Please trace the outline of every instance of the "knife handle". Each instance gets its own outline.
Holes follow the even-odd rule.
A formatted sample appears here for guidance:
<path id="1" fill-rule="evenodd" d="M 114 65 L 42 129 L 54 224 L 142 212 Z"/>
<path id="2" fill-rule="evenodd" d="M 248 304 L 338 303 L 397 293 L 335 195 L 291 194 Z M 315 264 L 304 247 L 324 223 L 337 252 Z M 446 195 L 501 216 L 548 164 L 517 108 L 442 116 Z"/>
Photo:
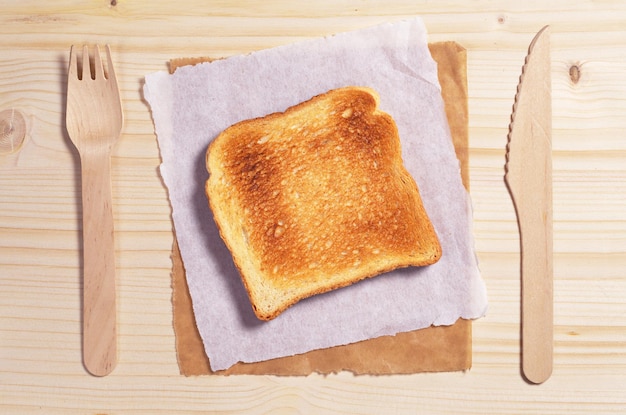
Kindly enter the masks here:
<path id="1" fill-rule="evenodd" d="M 542 163 L 531 149 L 522 148 L 524 156 L 527 160 L 531 160 L 533 174 L 526 174 L 517 169 L 508 171 L 505 180 L 511 193 L 518 220 L 520 240 L 521 270 L 521 319 L 522 371 L 524 376 L 529 382 L 537 384 L 545 382 L 551 375 L 553 367 L 553 226 L 552 203 L 552 173 L 551 158 L 545 156 Z M 527 142 L 523 147 L 532 143 Z"/>
<path id="2" fill-rule="evenodd" d="M 520 238 L 521 272 L 521 283 L 522 371 L 525 378 L 530 382 L 537 384 L 542 383 L 551 376 L 553 365 L 553 233 L 551 165 L 551 158 L 544 158 L 545 164 L 538 163 L 534 166 L 535 174 L 507 174 L 505 179 L 510 188 L 518 220 Z M 533 157 L 529 151 L 526 157 Z"/>
<path id="3" fill-rule="evenodd" d="M 537 384 L 543 383 L 550 377 L 553 367 L 553 278 L 551 218 L 544 218 L 537 214 L 535 220 L 526 220 L 527 224 L 520 224 L 522 281 L 521 286 L 522 295 L 521 300 L 522 315 L 521 319 L 522 329 L 522 371 L 528 381 Z M 546 221 L 550 222 L 550 226 L 546 226 Z"/>

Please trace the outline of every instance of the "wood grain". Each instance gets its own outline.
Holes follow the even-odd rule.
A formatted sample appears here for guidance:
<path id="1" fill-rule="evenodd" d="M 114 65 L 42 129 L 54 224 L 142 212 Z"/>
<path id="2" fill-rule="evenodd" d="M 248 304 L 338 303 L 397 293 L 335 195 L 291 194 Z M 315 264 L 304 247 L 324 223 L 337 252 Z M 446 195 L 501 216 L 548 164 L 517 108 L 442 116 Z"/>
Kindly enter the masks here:
<path id="1" fill-rule="evenodd" d="M 15 414 L 184 414 L 196 412 L 246 413 L 355 413 L 508 414 L 531 413 L 570 414 L 620 414 L 626 406 L 626 274 L 626 116 L 626 57 L 626 6 L 619 1 L 526 3 L 445 1 L 335 2 L 208 2 L 194 1 L 167 2 L 93 1 L 6 1 L 0 11 L 0 111 L 14 108 L 24 116 L 27 134 L 20 152 L 0 156 L 0 412 Z M 473 366 L 470 372 L 381 377 L 355 376 L 347 373 L 301 378 L 246 376 L 186 378 L 178 375 L 171 310 L 170 255 L 173 240 L 167 195 L 158 174 L 159 155 L 149 111 L 140 93 L 145 73 L 166 69 L 171 58 L 194 56 L 227 56 L 419 14 L 423 16 L 432 41 L 454 40 L 468 49 L 470 171 L 477 253 L 489 293 L 489 315 L 473 324 Z M 125 109 L 126 125 L 113 155 L 112 170 L 119 314 L 119 357 L 116 372 L 104 378 L 90 377 L 81 365 L 80 291 L 80 189 L 78 157 L 66 136 L 63 118 L 68 46 L 77 42 L 111 44 Z M 554 373 L 543 385 L 527 385 L 520 375 L 520 303 L 519 240 L 514 210 L 504 183 L 504 152 L 515 91 L 528 44 L 536 32 L 548 22 L 552 29 L 554 224 Z M 573 64 L 580 69 L 576 83 L 569 74 Z"/>

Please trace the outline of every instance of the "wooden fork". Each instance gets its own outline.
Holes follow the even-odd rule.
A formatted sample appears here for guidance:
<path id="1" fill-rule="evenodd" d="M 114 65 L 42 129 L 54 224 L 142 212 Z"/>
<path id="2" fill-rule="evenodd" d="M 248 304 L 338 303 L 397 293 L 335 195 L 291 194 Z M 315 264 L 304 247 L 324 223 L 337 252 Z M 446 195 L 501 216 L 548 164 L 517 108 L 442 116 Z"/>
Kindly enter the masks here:
<path id="1" fill-rule="evenodd" d="M 67 92 L 66 127 L 70 137 L 80 155 L 82 180 L 83 254 L 83 362 L 89 372 L 97 376 L 105 376 L 113 370 L 117 362 L 116 323 L 115 259 L 110 168 L 111 150 L 121 133 L 123 120 L 121 100 L 108 45 L 106 49 L 107 61 L 103 66 L 97 45 L 91 63 L 87 46 L 82 47 L 82 63 L 78 58 L 78 52 L 73 45 L 70 52 Z"/>

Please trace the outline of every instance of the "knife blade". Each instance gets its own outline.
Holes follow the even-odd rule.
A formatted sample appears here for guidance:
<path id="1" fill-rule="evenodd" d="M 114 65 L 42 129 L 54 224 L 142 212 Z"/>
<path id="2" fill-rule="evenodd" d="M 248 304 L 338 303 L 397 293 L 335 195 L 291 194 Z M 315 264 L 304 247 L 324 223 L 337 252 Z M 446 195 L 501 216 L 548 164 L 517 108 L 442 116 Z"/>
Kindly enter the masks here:
<path id="1" fill-rule="evenodd" d="M 530 45 L 518 86 L 508 138 L 505 172 L 505 180 L 514 204 L 519 228 L 520 240 L 522 367 L 523 376 L 531 383 L 538 384 L 545 382 L 550 376 L 553 368 L 553 260 L 552 195 L 552 122 L 550 55 L 550 27 L 546 26 L 538 32 Z"/>

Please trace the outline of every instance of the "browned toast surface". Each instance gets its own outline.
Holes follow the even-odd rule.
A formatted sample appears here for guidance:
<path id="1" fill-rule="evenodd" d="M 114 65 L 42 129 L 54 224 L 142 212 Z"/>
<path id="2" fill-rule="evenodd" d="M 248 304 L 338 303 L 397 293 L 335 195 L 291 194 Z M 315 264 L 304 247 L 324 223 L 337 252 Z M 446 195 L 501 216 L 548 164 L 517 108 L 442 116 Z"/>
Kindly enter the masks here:
<path id="1" fill-rule="evenodd" d="M 438 239 L 421 201 L 417 185 L 403 165 L 398 131 L 391 116 L 378 110 L 378 94 L 369 88 L 347 87 L 327 92 L 279 113 L 238 123 L 228 128 L 211 143 L 207 152 L 207 167 L 210 175 L 206 185 L 207 196 L 221 235 L 233 255 L 257 317 L 268 320 L 303 298 L 351 284 L 362 279 L 401 267 L 429 265 L 437 261 L 442 254 Z"/>

